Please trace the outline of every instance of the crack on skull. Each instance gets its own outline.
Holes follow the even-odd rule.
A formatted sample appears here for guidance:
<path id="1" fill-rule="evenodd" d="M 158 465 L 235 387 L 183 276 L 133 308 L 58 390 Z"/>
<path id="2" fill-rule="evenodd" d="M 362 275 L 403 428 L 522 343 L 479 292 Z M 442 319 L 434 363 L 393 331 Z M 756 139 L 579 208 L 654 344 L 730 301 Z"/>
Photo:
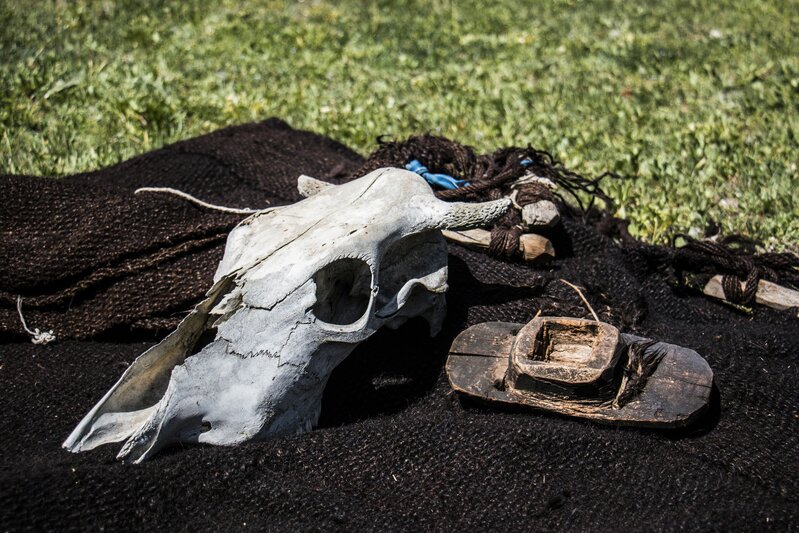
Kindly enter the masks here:
<path id="1" fill-rule="evenodd" d="M 309 320 L 308 322 L 300 321 L 296 322 L 294 326 L 290 329 L 285 341 L 283 342 L 279 351 L 277 355 L 278 359 L 278 368 L 288 365 L 289 366 L 293 366 L 297 368 L 301 368 L 301 366 L 290 361 L 283 360 L 282 357 L 283 350 L 285 349 L 294 333 L 300 325 L 309 325 L 313 323 L 313 320 Z"/>

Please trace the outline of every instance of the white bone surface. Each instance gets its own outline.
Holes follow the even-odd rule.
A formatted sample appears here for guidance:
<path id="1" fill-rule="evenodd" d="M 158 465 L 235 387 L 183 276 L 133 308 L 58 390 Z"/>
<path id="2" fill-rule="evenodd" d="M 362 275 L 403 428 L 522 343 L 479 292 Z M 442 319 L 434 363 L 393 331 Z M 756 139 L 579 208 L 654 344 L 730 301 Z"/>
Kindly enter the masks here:
<path id="1" fill-rule="evenodd" d="M 301 175 L 298 179 L 298 191 L 305 199 L 316 194 L 335 185 L 317 179 L 306 175 Z"/>
<path id="2" fill-rule="evenodd" d="M 224 445 L 307 431 L 318 421 L 322 393 L 332 370 L 360 343 L 382 326 L 397 327 L 413 316 L 425 317 L 435 335 L 444 319 L 448 253 L 440 229 L 464 229 L 485 226 L 504 213 L 511 202 L 505 199 L 479 204 L 444 203 L 436 199 L 427 183 L 416 174 L 400 169 L 381 169 L 338 187 L 303 176 L 297 186 L 306 199 L 292 205 L 248 217 L 230 232 L 224 255 L 207 296 L 168 337 L 136 359 L 119 380 L 78 425 L 63 445 L 75 453 L 107 443 L 125 441 L 118 457 L 135 462 L 144 461 L 169 443 L 194 442 Z M 215 338 L 203 346 L 197 346 L 202 333 L 215 328 Z"/>

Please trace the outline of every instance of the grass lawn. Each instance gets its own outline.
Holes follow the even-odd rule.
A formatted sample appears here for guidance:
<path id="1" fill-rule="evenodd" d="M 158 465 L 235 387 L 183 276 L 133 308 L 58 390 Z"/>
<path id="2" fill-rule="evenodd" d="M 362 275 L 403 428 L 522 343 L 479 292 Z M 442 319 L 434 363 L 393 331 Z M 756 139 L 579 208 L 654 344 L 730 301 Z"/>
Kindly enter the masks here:
<path id="1" fill-rule="evenodd" d="M 673 232 L 703 227 L 710 218 L 719 221 L 726 232 L 737 231 L 761 237 L 772 250 L 799 245 L 799 42 L 799 3 L 787 1 L 706 2 L 663 1 L 644 8 L 640 2 L 530 2 L 523 0 L 485 2 L 263 2 L 186 0 L 165 6 L 158 2 L 0 0 L 0 172 L 60 175 L 107 165 L 162 145 L 229 125 L 278 115 L 293 125 L 331 136 L 367 155 L 381 133 L 401 137 L 430 130 L 488 151 L 503 145 L 532 145 L 549 150 L 576 170 L 590 175 L 610 169 L 630 177 L 604 184 L 639 237 L 662 243 Z"/>

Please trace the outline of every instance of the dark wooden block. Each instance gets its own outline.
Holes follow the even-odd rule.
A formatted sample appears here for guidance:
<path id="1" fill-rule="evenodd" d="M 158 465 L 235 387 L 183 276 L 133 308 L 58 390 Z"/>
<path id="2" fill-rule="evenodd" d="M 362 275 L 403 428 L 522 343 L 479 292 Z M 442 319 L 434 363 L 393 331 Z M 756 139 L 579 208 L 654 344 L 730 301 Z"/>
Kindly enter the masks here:
<path id="1" fill-rule="evenodd" d="M 539 317 L 525 325 L 499 322 L 492 322 L 476 325 L 461 333 L 453 342 L 446 368 L 451 385 L 459 393 L 493 403 L 526 406 L 613 424 L 652 427 L 676 427 L 686 425 L 700 415 L 708 405 L 714 375 L 706 361 L 696 352 L 687 348 L 623 334 L 610 324 L 573 318 Z"/>

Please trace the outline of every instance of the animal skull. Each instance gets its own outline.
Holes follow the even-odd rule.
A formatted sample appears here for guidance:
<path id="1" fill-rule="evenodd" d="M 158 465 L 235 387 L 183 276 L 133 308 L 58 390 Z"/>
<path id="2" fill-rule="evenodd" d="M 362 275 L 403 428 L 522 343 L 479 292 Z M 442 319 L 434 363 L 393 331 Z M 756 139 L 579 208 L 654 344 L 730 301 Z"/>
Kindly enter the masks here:
<path id="1" fill-rule="evenodd" d="M 405 170 L 385 168 L 343 185 L 335 186 L 303 176 L 298 184 L 305 201 L 249 216 L 230 233 L 224 255 L 207 296 L 167 338 L 137 358 L 120 379 L 78 425 L 63 445 L 72 452 L 85 451 L 103 444 L 126 440 L 117 458 L 141 462 L 172 442 L 195 442 L 224 445 L 307 431 L 318 421 L 322 392 L 333 369 L 359 344 L 383 325 L 394 328 L 415 315 L 425 317 L 435 335 L 444 319 L 448 253 L 440 229 L 467 229 L 486 225 L 507 211 L 509 199 L 477 204 L 447 203 L 437 200 L 423 178 Z M 216 328 L 215 340 L 196 350 L 202 332 Z"/>

